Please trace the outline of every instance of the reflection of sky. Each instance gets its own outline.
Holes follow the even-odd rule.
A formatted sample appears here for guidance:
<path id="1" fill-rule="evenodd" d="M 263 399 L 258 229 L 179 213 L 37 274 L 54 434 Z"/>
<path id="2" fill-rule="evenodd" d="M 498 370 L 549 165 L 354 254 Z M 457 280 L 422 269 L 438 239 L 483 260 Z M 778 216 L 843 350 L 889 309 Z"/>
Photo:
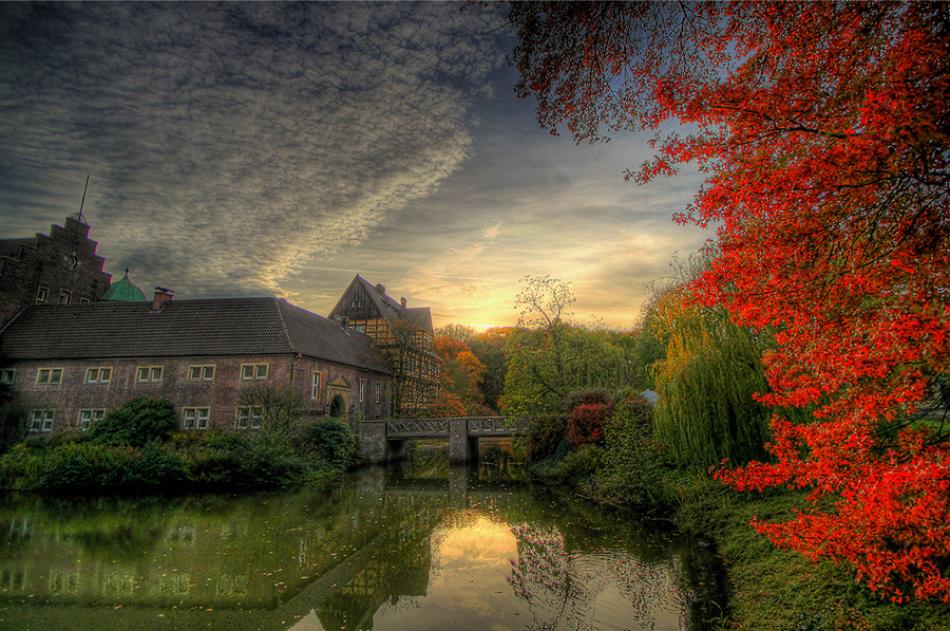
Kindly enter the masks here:
<path id="1" fill-rule="evenodd" d="M 578 317 L 597 316 L 616 326 L 633 322 L 648 282 L 665 273 L 672 251 L 687 253 L 702 245 L 703 232 L 671 225 L 670 216 L 687 202 L 702 180 L 695 172 L 642 187 L 623 182 L 622 173 L 648 157 L 644 135 L 621 135 L 606 145 L 579 146 L 537 128 L 532 102 L 513 98 L 514 73 L 502 61 L 510 45 L 499 9 L 433 4 L 190 5 L 0 5 L 0 238 L 33 234 L 76 210 L 85 173 L 92 174 L 86 213 L 113 274 L 129 265 L 139 286 L 169 285 L 183 297 L 276 292 L 317 311 L 327 312 L 356 271 L 415 303 L 433 305 L 437 323 L 508 324 L 517 317 L 511 304 L 523 274 L 547 274 L 575 282 Z"/>
<path id="2" fill-rule="evenodd" d="M 384 604 L 375 614 L 374 627 L 377 631 L 419 629 L 451 629 L 453 625 L 461 629 L 484 629 L 489 630 L 522 629 L 529 621 L 527 609 L 520 602 L 512 600 L 511 587 L 507 582 L 512 560 L 517 557 L 516 541 L 506 525 L 492 522 L 481 515 L 471 523 L 460 527 L 439 527 L 431 539 L 437 547 L 432 554 L 439 564 L 430 573 L 428 588 L 425 597 L 403 599 L 396 605 Z"/>
<path id="3" fill-rule="evenodd" d="M 546 548 L 545 559 L 554 559 L 577 586 L 576 596 L 565 600 L 560 593 L 547 592 L 541 584 L 532 584 L 534 601 L 530 606 L 523 598 L 516 598 L 508 579 L 519 558 L 518 541 L 509 524 L 492 521 L 483 515 L 472 513 L 462 526 L 440 526 L 432 535 L 434 564 L 425 597 L 403 597 L 396 606 L 384 602 L 373 618 L 373 628 L 379 631 L 417 629 L 484 629 L 496 631 L 523 629 L 560 621 L 556 628 L 649 629 L 656 631 L 675 631 L 681 628 L 682 597 L 675 580 L 675 567 L 669 563 L 645 565 L 624 552 L 579 553 L 565 551 L 558 536 L 557 544 Z"/>

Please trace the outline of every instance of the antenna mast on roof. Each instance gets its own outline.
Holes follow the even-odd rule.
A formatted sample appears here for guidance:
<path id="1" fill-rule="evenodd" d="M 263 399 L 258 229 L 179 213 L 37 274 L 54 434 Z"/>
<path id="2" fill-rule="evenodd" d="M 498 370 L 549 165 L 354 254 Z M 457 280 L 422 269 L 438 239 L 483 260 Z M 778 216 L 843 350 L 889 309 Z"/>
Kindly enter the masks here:
<path id="1" fill-rule="evenodd" d="M 84 206 L 84 203 L 87 191 L 90 176 L 87 174 L 85 181 L 84 188 L 82 196 L 81 203 L 77 218 L 78 218 L 78 221 L 82 222 L 82 218 Z"/>

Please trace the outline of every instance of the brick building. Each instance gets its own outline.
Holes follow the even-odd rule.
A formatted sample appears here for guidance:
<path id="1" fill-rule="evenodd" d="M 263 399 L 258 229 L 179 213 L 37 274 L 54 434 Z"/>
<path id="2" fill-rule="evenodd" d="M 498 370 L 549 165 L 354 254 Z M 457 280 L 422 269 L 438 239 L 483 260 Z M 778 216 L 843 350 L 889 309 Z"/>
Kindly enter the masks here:
<path id="1" fill-rule="evenodd" d="M 437 398 L 441 362 L 434 349 L 434 334 L 431 312 L 428 307 L 408 307 L 405 297 L 398 302 L 386 294 L 386 287 L 381 284 L 374 285 L 360 275 L 356 275 L 330 314 L 330 318 L 340 322 L 342 326 L 368 335 L 376 346 L 386 354 L 393 369 L 393 415 L 409 417 L 424 415 Z"/>
<path id="2" fill-rule="evenodd" d="M 29 411 L 28 430 L 40 434 L 84 427 L 133 397 L 165 398 L 174 404 L 182 429 L 228 428 L 245 429 L 258 426 L 265 409 L 248 403 L 248 393 L 263 386 L 292 392 L 302 415 L 343 417 L 352 422 L 388 418 L 393 387 L 392 373 L 386 356 L 374 346 L 369 336 L 276 298 L 251 298 L 172 300 L 170 294 L 158 292 L 154 301 L 134 302 L 108 301 L 63 305 L 31 305 L 0 329 L 0 380 L 13 384 Z"/>
<path id="3" fill-rule="evenodd" d="M 53 225 L 48 235 L 40 233 L 28 238 L 0 239 L 0 326 L 22 309 L 33 304 L 85 304 L 100 299 L 110 286 L 111 275 L 103 271 L 104 259 L 96 254 L 98 243 L 89 238 L 89 225 L 74 217 L 67 217 L 63 226 Z"/>

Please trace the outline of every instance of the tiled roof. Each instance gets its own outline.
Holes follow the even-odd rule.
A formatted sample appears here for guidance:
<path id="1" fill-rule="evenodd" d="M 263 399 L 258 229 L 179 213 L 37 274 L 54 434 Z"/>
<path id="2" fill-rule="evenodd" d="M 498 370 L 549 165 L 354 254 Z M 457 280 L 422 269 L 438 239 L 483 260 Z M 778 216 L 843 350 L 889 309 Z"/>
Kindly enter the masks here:
<path id="1" fill-rule="evenodd" d="M 387 373 L 391 371 L 385 358 L 366 335 L 344 329 L 334 322 L 277 298 L 228 298 L 224 299 L 172 300 L 155 313 L 150 302 L 99 302 L 81 305 L 37 305 L 29 307 L 12 320 L 0 334 L 0 356 L 12 359 L 63 359 L 131 357 L 242 355 L 298 353 L 311 357 Z"/>

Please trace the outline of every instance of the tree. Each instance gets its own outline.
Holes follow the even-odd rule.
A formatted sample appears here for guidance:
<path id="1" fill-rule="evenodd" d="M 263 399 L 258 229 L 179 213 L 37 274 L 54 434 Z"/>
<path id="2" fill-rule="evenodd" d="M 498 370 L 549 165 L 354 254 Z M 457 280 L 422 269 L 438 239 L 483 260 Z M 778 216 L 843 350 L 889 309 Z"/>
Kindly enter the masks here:
<path id="1" fill-rule="evenodd" d="M 950 334 L 947 301 L 950 266 L 947 159 L 950 27 L 946 3 L 748 3 L 563 3 L 513 4 L 509 18 L 521 38 L 512 57 L 521 74 L 517 92 L 537 95 L 539 122 L 555 132 L 563 122 L 577 140 L 598 140 L 619 129 L 657 129 L 656 156 L 630 175 L 641 182 L 675 173 L 678 166 L 692 161 L 708 175 L 706 184 L 677 220 L 717 226 L 718 245 L 710 267 L 691 287 L 705 305 L 723 304 L 737 325 L 775 330 L 776 347 L 763 356 L 770 391 L 759 400 L 774 407 L 772 459 L 723 473 L 722 478 L 740 490 L 784 485 L 810 489 L 811 506 L 783 523 L 754 523 L 776 544 L 796 549 L 809 557 L 850 561 L 870 588 L 901 602 L 912 596 L 950 601 L 950 450 L 947 432 L 915 423 L 915 413 L 948 369 Z M 793 422 L 784 408 L 806 412 L 809 422 Z M 686 132 L 659 132 L 674 120 L 684 124 Z"/>
<path id="2" fill-rule="evenodd" d="M 741 464 L 762 456 L 768 433 L 768 409 L 753 399 L 754 395 L 767 389 L 760 358 L 771 338 L 765 333 L 756 334 L 733 323 L 723 307 L 698 305 L 682 285 L 665 290 L 656 300 L 651 326 L 657 330 L 656 338 L 668 340 L 663 358 L 654 363 L 651 370 L 658 399 L 654 420 L 655 435 L 675 462 L 681 466 L 706 469 L 717 464 L 724 458 Z"/>
<path id="3" fill-rule="evenodd" d="M 439 336 L 435 338 L 435 350 L 444 364 L 440 375 L 440 393 L 437 401 L 438 415 L 456 416 L 484 414 L 486 412 L 482 392 L 480 388 L 485 370 L 484 364 L 474 355 L 466 342 L 458 338 Z M 461 414 L 451 413 L 461 411 Z"/>
<path id="4" fill-rule="evenodd" d="M 286 438 L 296 431 L 300 420 L 303 403 L 299 394 L 293 388 L 284 386 L 278 387 L 266 385 L 260 385 L 245 389 L 240 393 L 239 402 L 241 406 L 256 408 L 260 415 L 260 434 L 277 438 Z"/>
<path id="5" fill-rule="evenodd" d="M 499 400 L 504 391 L 504 382 L 507 369 L 507 357 L 505 353 L 505 346 L 509 335 L 513 332 L 513 327 L 492 327 L 483 332 L 476 334 L 468 344 L 476 356 L 485 366 L 481 388 L 485 404 L 494 411 L 499 411 Z"/>
<path id="6" fill-rule="evenodd" d="M 519 326 L 523 328 L 534 329 L 542 334 L 544 350 L 549 352 L 551 374 L 545 375 L 540 368 L 532 364 L 527 366 L 533 380 L 545 391 L 561 397 L 566 396 L 564 342 L 569 325 L 565 319 L 571 315 L 568 309 L 575 300 L 570 284 L 547 275 L 533 276 L 522 277 L 522 289 L 516 298 L 515 305 L 520 311 Z"/>

